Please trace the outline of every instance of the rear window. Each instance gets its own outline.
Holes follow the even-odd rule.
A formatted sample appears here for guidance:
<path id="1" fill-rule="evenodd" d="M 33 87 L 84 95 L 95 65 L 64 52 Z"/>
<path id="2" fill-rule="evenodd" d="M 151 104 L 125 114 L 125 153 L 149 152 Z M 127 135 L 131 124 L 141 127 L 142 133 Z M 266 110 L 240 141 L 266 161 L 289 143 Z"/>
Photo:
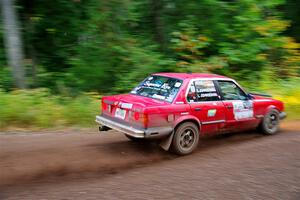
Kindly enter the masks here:
<path id="1" fill-rule="evenodd" d="M 152 98 L 169 102 L 172 102 L 176 96 L 182 84 L 182 80 L 168 77 L 160 76 L 149 76 L 135 88 L 129 93 L 134 94 L 141 96 L 149 97 Z"/>

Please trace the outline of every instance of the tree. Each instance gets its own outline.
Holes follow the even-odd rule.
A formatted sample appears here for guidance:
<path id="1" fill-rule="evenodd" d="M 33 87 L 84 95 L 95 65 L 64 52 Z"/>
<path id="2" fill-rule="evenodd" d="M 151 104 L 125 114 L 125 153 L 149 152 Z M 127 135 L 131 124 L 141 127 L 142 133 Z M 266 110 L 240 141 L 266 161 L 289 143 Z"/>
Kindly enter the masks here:
<path id="1" fill-rule="evenodd" d="M 21 39 L 19 23 L 18 22 L 15 9 L 12 0 L 1 0 L 1 5 L 3 18 L 4 32 L 4 42 L 6 47 L 6 51 L 8 63 L 9 65 L 12 69 L 12 73 L 14 78 L 15 86 L 19 88 L 24 88 L 26 87 L 25 78 L 25 73 L 23 63 L 23 57 L 24 59 L 22 41 Z"/>
<path id="2" fill-rule="evenodd" d="M 163 51 L 167 50 L 166 49 L 166 40 L 165 36 L 163 19 L 162 13 L 164 6 L 163 1 L 159 0 L 151 0 L 152 10 L 152 16 L 154 34 L 156 42 L 160 45 L 160 49 Z"/>

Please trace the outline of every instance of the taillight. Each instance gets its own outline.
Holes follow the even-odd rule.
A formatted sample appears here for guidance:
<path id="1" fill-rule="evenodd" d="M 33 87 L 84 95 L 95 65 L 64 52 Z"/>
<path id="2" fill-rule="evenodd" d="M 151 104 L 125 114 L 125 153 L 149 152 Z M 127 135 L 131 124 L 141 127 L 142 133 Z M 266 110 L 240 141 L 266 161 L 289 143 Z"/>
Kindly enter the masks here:
<path id="1" fill-rule="evenodd" d="M 104 102 L 103 98 L 102 101 L 102 110 L 106 110 L 106 106 L 107 106 Z"/>
<path id="2" fill-rule="evenodd" d="M 107 103 L 105 103 L 105 102 L 102 98 L 102 111 L 107 111 L 105 112 L 111 113 L 112 107 L 113 106 Z"/>
<path id="3" fill-rule="evenodd" d="M 134 120 L 142 124 L 144 128 L 147 128 L 148 124 L 148 115 L 146 114 L 141 113 L 137 112 L 129 111 L 129 115 L 131 120 Z"/>
<path id="4" fill-rule="evenodd" d="M 141 115 L 137 112 L 134 113 L 134 118 L 135 120 L 139 120 L 140 116 Z"/>
<path id="5" fill-rule="evenodd" d="M 142 121 L 145 129 L 146 128 L 148 127 L 149 118 L 148 120 L 148 115 L 147 114 L 143 114 Z"/>

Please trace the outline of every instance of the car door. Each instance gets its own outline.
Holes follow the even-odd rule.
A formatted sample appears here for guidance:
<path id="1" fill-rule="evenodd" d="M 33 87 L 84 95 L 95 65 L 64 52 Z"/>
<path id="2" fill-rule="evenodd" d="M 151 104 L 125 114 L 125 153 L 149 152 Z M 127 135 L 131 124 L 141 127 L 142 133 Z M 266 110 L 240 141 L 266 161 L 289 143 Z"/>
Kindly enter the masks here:
<path id="1" fill-rule="evenodd" d="M 220 91 L 221 97 L 225 108 L 225 112 L 226 124 L 225 129 L 232 131 L 237 131 L 250 128 L 256 124 L 256 119 L 253 112 L 253 100 L 249 98 L 247 94 L 234 82 L 230 80 L 218 80 L 216 82 L 217 86 Z"/>
<path id="2" fill-rule="evenodd" d="M 213 81 L 211 80 L 204 80 L 198 79 L 200 80 L 191 80 L 187 95 L 187 101 L 190 106 L 190 113 L 198 118 L 201 123 L 201 134 L 211 134 L 217 132 L 225 126 L 225 108 L 221 100 L 220 95 L 217 90 Z"/>

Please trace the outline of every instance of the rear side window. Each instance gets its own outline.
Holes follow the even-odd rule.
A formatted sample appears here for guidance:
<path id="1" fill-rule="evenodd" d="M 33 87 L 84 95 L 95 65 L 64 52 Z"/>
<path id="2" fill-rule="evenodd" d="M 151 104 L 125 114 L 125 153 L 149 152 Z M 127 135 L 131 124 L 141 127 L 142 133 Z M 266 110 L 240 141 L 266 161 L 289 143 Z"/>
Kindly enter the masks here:
<path id="1" fill-rule="evenodd" d="M 247 99 L 247 95 L 233 82 L 229 81 L 218 81 L 219 86 L 224 99 L 225 100 L 245 100 Z"/>
<path id="2" fill-rule="evenodd" d="M 193 81 L 189 89 L 187 97 L 188 102 L 194 102 L 213 101 L 218 101 L 219 99 L 219 97 L 217 92 L 213 81 L 211 80 L 195 80 L 197 81 Z"/>

